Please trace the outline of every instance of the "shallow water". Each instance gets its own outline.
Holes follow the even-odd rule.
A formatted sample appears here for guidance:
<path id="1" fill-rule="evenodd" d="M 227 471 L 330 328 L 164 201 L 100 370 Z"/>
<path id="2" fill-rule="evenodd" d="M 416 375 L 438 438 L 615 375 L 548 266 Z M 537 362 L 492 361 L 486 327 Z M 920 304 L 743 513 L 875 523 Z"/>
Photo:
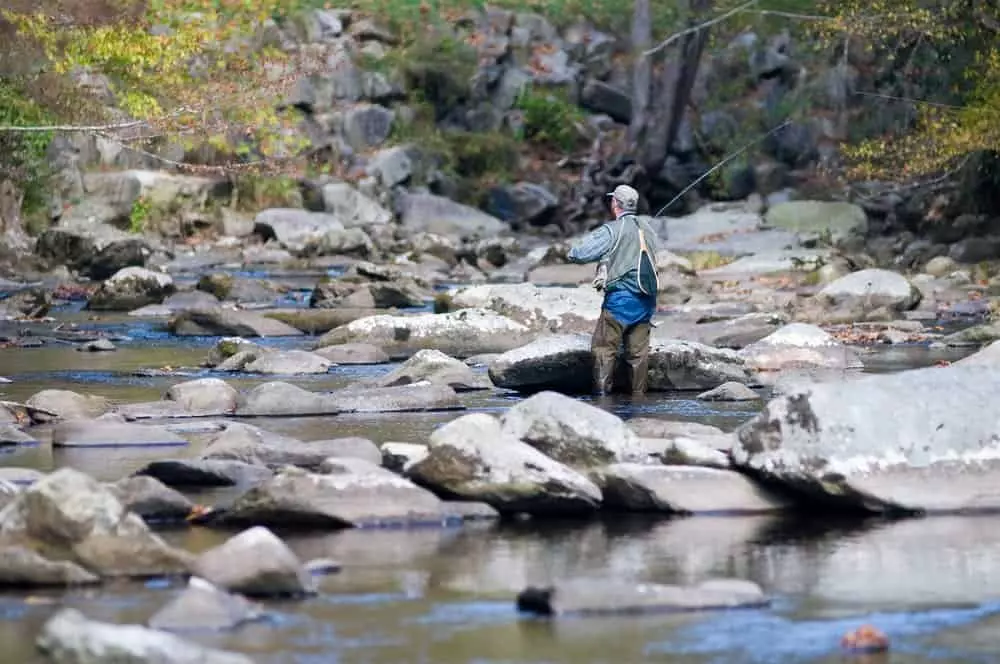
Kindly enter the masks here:
<path id="1" fill-rule="evenodd" d="M 662 661 L 682 663 L 845 662 L 837 646 L 842 634 L 867 622 L 887 631 L 893 645 L 892 654 L 849 661 L 908 664 L 1000 661 L 1000 517 L 926 519 L 896 523 L 837 523 L 766 518 L 702 517 L 661 521 L 621 516 L 592 522 L 522 522 L 454 529 L 355 531 L 321 534 L 281 533 L 303 558 L 330 557 L 344 563 L 342 573 L 323 579 L 319 596 L 302 601 L 268 603 L 269 619 L 226 634 L 190 634 L 200 642 L 250 653 L 259 663 L 583 663 Z M 138 377 L 135 370 L 162 367 L 190 367 L 195 375 L 216 375 L 198 368 L 215 338 L 171 339 L 152 323 L 122 317 L 89 322 L 92 327 L 125 336 L 115 353 L 88 354 L 66 347 L 0 350 L 0 373 L 15 380 L 0 387 L 3 398 L 21 400 L 43 388 L 63 388 L 103 395 L 118 401 L 157 400 L 178 377 Z M 512 597 L 527 585 L 588 576 L 668 583 L 696 582 L 715 575 L 756 581 L 776 600 L 770 609 L 706 614 L 601 619 L 531 620 L 517 615 Z M 0 648 L 9 662 L 41 662 L 30 637 L 59 606 L 76 606 L 90 617 L 117 622 L 144 622 L 177 590 L 168 582 L 124 583 L 79 591 L 0 594 Z M 452 412 L 272 419 L 253 423 L 307 440 L 353 435 L 384 441 L 423 441 L 434 428 L 456 417 Z M 187 448 L 53 450 L 47 445 L 0 454 L 0 465 L 50 469 L 70 465 L 107 481 L 120 478 L 154 458 L 197 455 L 206 437 L 195 435 Z M 696 401 L 692 392 L 596 402 L 625 418 L 647 416 L 707 422 L 730 431 L 755 413 L 760 404 L 721 404 Z M 969 352 L 911 346 L 875 349 L 865 355 L 869 371 L 890 371 L 955 359 Z M 328 375 L 293 379 L 311 389 L 333 389 L 392 369 L 395 364 L 370 367 L 337 367 Z M 227 533 L 193 528 L 164 533 L 170 541 L 197 552 L 221 542 Z M 500 412 L 517 400 L 505 393 L 467 393 L 462 400 L 470 410 Z M 241 387 L 276 378 L 224 376 Z M 304 347 L 308 339 L 264 341 L 291 347 Z"/>

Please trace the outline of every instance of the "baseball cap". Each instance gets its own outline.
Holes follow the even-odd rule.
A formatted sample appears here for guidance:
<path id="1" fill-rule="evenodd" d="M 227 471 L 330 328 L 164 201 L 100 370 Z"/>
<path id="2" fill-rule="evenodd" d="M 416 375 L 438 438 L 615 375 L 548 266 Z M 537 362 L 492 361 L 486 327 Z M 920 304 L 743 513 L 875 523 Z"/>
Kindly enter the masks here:
<path id="1" fill-rule="evenodd" d="M 605 195 L 611 197 L 617 202 L 623 211 L 633 212 L 638 208 L 639 194 L 633 187 L 626 185 L 618 185 L 613 191 Z"/>

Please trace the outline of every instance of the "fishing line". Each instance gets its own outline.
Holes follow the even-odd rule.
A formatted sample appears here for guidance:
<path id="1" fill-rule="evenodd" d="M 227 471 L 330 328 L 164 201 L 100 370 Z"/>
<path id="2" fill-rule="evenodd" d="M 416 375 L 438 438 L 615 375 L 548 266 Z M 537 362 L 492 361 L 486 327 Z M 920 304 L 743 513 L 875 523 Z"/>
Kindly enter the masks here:
<path id="1" fill-rule="evenodd" d="M 764 140 L 781 129 L 789 125 L 793 120 L 787 118 L 785 121 L 762 135 L 757 137 L 726 157 L 704 173 L 686 187 L 658 211 L 653 217 L 658 217 L 688 192 L 702 181 L 734 158 L 738 156 L 754 145 Z"/>

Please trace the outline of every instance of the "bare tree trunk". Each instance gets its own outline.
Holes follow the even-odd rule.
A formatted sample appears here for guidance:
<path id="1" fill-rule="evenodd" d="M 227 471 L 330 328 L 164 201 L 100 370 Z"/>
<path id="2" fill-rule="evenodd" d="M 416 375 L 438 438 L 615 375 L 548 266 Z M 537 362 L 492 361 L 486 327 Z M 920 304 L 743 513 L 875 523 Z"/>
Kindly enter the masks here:
<path id="1" fill-rule="evenodd" d="M 29 246 L 28 239 L 23 227 L 21 216 L 21 210 L 24 196 L 22 189 L 9 179 L 2 179 L 0 183 L 0 249 L 15 253 L 25 251 Z"/>
<path id="2" fill-rule="evenodd" d="M 644 129 L 649 107 L 652 78 L 652 65 L 651 56 L 645 54 L 652 46 L 652 26 L 650 0 L 635 0 L 631 33 L 631 46 L 633 58 L 632 92 L 631 90 L 632 104 L 628 141 L 631 151 L 635 152 Z"/>
<path id="3" fill-rule="evenodd" d="M 645 130 L 640 144 L 643 149 L 640 161 L 649 174 L 659 172 L 675 141 L 688 104 L 709 34 L 709 29 L 705 27 L 682 37 L 679 46 L 664 68 L 662 80 L 652 111 L 645 120 Z M 713 0 L 690 0 L 690 25 L 696 25 L 700 16 L 711 9 Z"/>

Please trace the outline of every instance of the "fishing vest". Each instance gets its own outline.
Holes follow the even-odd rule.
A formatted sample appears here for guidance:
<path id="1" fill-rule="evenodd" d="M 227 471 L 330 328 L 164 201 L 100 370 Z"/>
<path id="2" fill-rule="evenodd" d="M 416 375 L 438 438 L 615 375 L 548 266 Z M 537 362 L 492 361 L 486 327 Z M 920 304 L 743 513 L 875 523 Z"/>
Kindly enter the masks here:
<path id="1" fill-rule="evenodd" d="M 655 265 L 656 255 L 658 250 L 656 233 L 645 219 L 640 219 L 636 215 L 627 213 L 607 225 L 613 236 L 613 247 L 607 254 L 608 274 L 605 289 L 610 290 L 623 287 L 635 292 L 655 295 L 658 283 Z M 649 261 L 643 261 L 640 269 L 641 244 L 638 229 L 642 229 Z"/>

